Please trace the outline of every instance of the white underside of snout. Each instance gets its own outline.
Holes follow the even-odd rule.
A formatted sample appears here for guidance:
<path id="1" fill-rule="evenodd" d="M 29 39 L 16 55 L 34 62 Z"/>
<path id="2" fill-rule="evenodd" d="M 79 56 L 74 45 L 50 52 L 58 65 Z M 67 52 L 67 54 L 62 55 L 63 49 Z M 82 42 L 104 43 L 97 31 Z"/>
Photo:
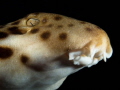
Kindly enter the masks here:
<path id="1" fill-rule="evenodd" d="M 83 65 L 89 67 L 93 66 L 91 65 L 96 65 L 97 63 L 103 59 L 106 63 L 108 57 L 109 59 L 112 55 L 113 50 L 112 52 L 111 50 L 111 53 L 106 53 L 105 50 L 101 51 L 100 50 L 100 49 L 93 48 L 95 49 L 91 49 L 90 54 L 86 55 L 86 54 L 81 51 L 83 50 L 79 51 L 73 51 L 69 53 L 69 60 L 73 60 L 74 65 Z M 100 57 L 95 57 L 95 54 L 99 52 L 101 52 L 98 56 Z"/>

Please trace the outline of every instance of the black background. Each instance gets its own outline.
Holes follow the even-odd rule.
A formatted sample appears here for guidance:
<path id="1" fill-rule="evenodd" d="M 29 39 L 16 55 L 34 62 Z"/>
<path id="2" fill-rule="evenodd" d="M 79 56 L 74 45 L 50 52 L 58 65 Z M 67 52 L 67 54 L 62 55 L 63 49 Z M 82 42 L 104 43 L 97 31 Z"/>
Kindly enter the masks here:
<path id="1" fill-rule="evenodd" d="M 111 90 L 109 89 L 116 90 L 120 90 L 120 76 L 119 72 L 120 72 L 119 66 L 120 43 L 119 36 L 120 36 L 119 32 L 120 28 L 118 28 L 120 23 L 119 16 L 119 2 L 116 2 L 112 0 L 102 2 L 97 0 L 93 2 L 90 0 L 86 1 L 88 0 L 81 1 L 83 0 L 22 0 L 2 0 L 0 2 L 0 24 L 6 24 L 6 23 L 14 21 L 25 16 L 30 13 L 37 12 L 45 12 L 61 14 L 67 16 L 75 18 L 81 20 L 87 21 L 95 24 L 99 26 L 105 30 L 110 38 L 112 47 L 113 47 L 114 53 L 112 57 L 105 63 L 102 61 L 97 64 L 98 65 L 93 66 L 90 68 L 85 68 L 76 73 L 69 76 L 63 84 L 58 90 Z"/>

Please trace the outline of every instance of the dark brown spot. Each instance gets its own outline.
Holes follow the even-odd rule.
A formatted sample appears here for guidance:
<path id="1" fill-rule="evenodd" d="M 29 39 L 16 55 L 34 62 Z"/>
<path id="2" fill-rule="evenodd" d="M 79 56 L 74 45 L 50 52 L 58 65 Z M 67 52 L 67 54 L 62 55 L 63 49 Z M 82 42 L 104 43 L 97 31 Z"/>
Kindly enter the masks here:
<path id="1" fill-rule="evenodd" d="M 53 18 L 57 21 L 62 19 L 62 17 L 60 16 L 56 16 Z"/>
<path id="2" fill-rule="evenodd" d="M 86 30 L 89 31 L 93 31 L 93 29 L 87 27 Z"/>
<path id="3" fill-rule="evenodd" d="M 27 56 L 23 55 L 21 57 L 21 61 L 24 65 L 25 64 L 28 62 L 29 58 Z"/>
<path id="4" fill-rule="evenodd" d="M 16 34 L 23 34 L 19 28 L 17 27 L 11 27 L 7 29 L 11 32 L 9 33 Z"/>
<path id="5" fill-rule="evenodd" d="M 0 39 L 5 38 L 9 35 L 8 34 L 4 32 L 0 32 Z"/>
<path id="6" fill-rule="evenodd" d="M 47 23 L 48 19 L 46 18 L 45 17 L 42 21 L 43 24 Z"/>
<path id="7" fill-rule="evenodd" d="M 43 32 L 41 35 L 41 38 L 45 40 L 47 40 L 50 36 L 51 35 L 49 31 L 45 31 L 47 32 Z"/>
<path id="8" fill-rule="evenodd" d="M 46 27 L 52 27 L 53 25 L 54 24 L 50 24 Z"/>
<path id="9" fill-rule="evenodd" d="M 0 59 L 5 59 L 11 57 L 13 55 L 13 51 L 9 48 L 5 47 L 0 47 Z"/>
<path id="10" fill-rule="evenodd" d="M 21 22 L 18 20 L 14 22 L 10 25 L 17 25 Z"/>
<path id="11" fill-rule="evenodd" d="M 67 38 L 67 34 L 65 33 L 61 33 L 59 36 L 60 41 L 61 40 L 65 40 Z"/>
<path id="12" fill-rule="evenodd" d="M 57 28 L 62 28 L 64 26 L 62 25 L 58 25 Z"/>
<path id="13" fill-rule="evenodd" d="M 38 32 L 40 30 L 38 29 L 34 29 L 29 32 L 33 34 L 34 34 Z"/>
<path id="14" fill-rule="evenodd" d="M 71 24 L 68 24 L 68 27 L 73 27 L 75 25 Z"/>
<path id="15" fill-rule="evenodd" d="M 28 63 L 29 59 L 26 55 L 22 55 L 21 58 L 20 58 L 22 63 L 27 67 L 33 70 L 38 72 L 39 71 L 44 71 L 46 66 L 45 64 L 35 63 L 31 63 L 33 64 Z"/>

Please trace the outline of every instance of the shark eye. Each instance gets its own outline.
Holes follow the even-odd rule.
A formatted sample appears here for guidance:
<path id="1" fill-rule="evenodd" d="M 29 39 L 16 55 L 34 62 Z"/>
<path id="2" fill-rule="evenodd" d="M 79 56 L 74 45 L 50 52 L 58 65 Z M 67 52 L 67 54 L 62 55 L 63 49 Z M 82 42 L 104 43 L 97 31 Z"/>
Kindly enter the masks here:
<path id="1" fill-rule="evenodd" d="M 35 18 L 31 18 L 27 20 L 26 25 L 32 27 L 37 25 L 38 23 L 39 25 L 40 20 Z"/>

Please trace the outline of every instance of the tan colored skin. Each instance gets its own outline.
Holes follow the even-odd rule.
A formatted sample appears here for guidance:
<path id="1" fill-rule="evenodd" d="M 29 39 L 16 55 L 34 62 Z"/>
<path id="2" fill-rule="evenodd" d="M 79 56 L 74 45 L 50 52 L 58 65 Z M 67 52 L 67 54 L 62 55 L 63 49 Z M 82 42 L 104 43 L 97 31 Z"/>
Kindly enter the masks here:
<path id="1" fill-rule="evenodd" d="M 102 29 L 95 25 L 87 22 L 81 21 L 68 17 L 56 14 L 44 13 L 33 13 L 21 19 L 14 22 L 8 23 L 7 25 L 3 26 L 0 27 L 0 87 L 1 89 L 10 90 L 17 90 L 15 89 L 24 90 L 54 90 L 60 86 L 68 75 L 75 72 L 84 67 L 88 66 L 89 65 L 87 64 L 82 61 L 80 65 L 76 65 L 72 63 L 76 60 L 74 60 L 70 61 L 70 55 L 71 51 L 73 53 L 79 51 L 81 52 L 81 54 L 77 56 L 85 57 L 91 57 L 93 62 L 95 60 L 99 61 L 103 59 L 110 58 L 112 54 L 112 47 L 111 47 L 109 38 L 106 33 L 106 32 L 102 30 Z M 89 64 L 90 65 L 95 65 L 93 64 Z"/>

